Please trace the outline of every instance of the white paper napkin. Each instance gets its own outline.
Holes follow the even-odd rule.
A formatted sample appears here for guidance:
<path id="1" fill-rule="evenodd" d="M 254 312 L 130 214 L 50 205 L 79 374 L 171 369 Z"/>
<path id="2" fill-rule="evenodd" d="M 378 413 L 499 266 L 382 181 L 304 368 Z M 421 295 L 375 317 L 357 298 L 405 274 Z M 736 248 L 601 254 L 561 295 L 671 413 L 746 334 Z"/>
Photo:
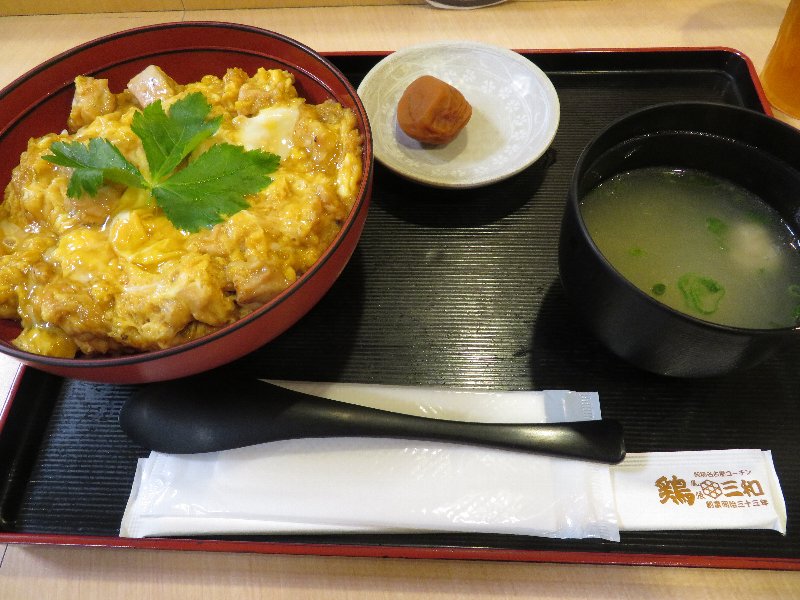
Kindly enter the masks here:
<path id="1" fill-rule="evenodd" d="M 620 529 L 633 531 L 656 530 L 748 529 L 773 529 L 785 535 L 787 521 L 785 503 L 770 451 L 752 449 L 722 450 L 629 454 L 623 462 L 611 468 Z"/>
<path id="2" fill-rule="evenodd" d="M 619 531 L 724 529 L 771 529 L 786 533 L 786 507 L 770 451 L 743 449 L 687 452 L 631 453 L 617 466 L 446 443 L 359 438 L 330 438 L 277 442 L 228 451 L 194 455 L 153 454 L 139 463 L 119 535 L 127 537 L 227 534 L 399 532 L 476 532 L 518 534 L 557 538 L 598 538 L 619 541 Z M 272 381 L 279 385 L 327 398 L 426 417 L 491 422 L 553 422 L 600 419 L 598 394 L 562 391 L 488 392 L 428 388 Z"/>
<path id="3" fill-rule="evenodd" d="M 591 462 L 554 458 L 519 452 L 445 443 L 363 438 L 330 438 L 277 442 L 234 450 L 196 455 L 169 455 L 154 453 L 141 461 L 119 534 L 126 537 L 217 534 L 248 534 L 381 531 L 390 532 L 454 531 L 522 534 L 546 537 L 619 539 L 608 466 Z M 343 384 L 312 384 L 273 382 L 321 396 L 427 417 L 494 422 L 551 422 L 600 418 L 598 394 L 557 391 L 541 392 L 488 392 Z"/>

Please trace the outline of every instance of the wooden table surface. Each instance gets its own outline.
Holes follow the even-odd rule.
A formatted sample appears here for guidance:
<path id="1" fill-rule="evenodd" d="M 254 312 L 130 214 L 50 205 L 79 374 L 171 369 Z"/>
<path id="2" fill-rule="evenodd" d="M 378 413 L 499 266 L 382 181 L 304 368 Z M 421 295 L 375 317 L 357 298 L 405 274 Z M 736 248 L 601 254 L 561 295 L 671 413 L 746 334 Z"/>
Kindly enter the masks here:
<path id="1" fill-rule="evenodd" d="M 32 599 L 73 599 L 90 600 L 159 598 L 228 599 L 442 599 L 575 598 L 648 600 L 673 598 L 744 600 L 800 598 L 800 572 L 515 563 L 231 554 L 45 546 L 0 545 L 0 596 L 3 600 Z M 91 39 L 131 27 L 162 22 L 196 20 L 228 21 L 260 26 L 294 37 L 319 51 L 362 50 L 389 50 L 415 43 L 445 39 L 471 39 L 518 49 L 719 46 L 737 48 L 749 57 L 760 72 L 788 1 L 784 0 L 673 0 L 649 3 L 638 0 L 513 1 L 477 11 L 442 11 L 413 0 L 388 4 L 354 0 L 351 6 L 310 0 L 295 7 L 240 10 L 188 10 L 0 17 L 0 88 L 54 54 Z M 9 358 L 0 360 L 0 400 L 5 397 L 18 365 Z M 13 12 L 14 1 L 0 0 L 0 14 Z M 115 9 L 138 6 L 134 1 L 116 0 Z M 248 6 L 270 5 L 266 2 L 251 2 Z"/>

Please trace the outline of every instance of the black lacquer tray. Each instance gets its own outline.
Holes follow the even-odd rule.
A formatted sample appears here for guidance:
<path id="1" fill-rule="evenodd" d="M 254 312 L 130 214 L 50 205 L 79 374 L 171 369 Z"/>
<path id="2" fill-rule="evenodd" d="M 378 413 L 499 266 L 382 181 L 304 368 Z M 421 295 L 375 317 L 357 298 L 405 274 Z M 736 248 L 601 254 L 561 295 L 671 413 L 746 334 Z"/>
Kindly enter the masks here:
<path id="1" fill-rule="evenodd" d="M 629 452 L 757 447 L 771 450 L 787 502 L 788 535 L 761 531 L 623 533 L 621 543 L 590 540 L 573 541 L 479 534 L 265 536 L 244 538 L 128 540 L 118 537 L 119 523 L 128 497 L 137 459 L 147 453 L 129 442 L 117 425 L 117 412 L 135 387 L 65 380 L 30 369 L 22 370 L 0 424 L 0 541 L 248 552 L 708 566 L 800 569 L 800 401 L 800 345 L 751 370 L 712 380 L 674 380 L 640 372 L 607 353 L 575 319 L 559 287 L 556 246 L 568 182 L 580 151 L 600 129 L 624 113 L 649 105 L 680 100 L 719 101 L 764 111 L 763 95 L 749 59 L 730 49 L 655 49 L 623 51 L 523 51 L 551 77 L 561 100 L 561 125 L 552 147 L 536 164 L 509 180 L 483 188 L 457 191 L 427 188 L 404 180 L 377 164 L 373 201 L 361 241 L 346 271 L 319 305 L 286 334 L 259 350 L 218 371 L 219 378 L 253 377 L 514 389 L 598 390 L 604 415 L 623 421 Z M 328 55 L 356 84 L 385 53 Z"/>

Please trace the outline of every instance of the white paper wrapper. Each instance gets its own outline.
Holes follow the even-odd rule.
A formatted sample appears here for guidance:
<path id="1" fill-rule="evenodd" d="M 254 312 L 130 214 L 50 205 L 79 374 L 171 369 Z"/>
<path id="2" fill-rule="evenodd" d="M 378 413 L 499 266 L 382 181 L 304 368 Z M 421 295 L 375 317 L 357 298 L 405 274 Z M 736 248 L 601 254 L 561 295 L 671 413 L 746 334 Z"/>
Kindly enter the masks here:
<path id="1" fill-rule="evenodd" d="M 770 452 L 750 449 L 629 454 L 622 463 L 611 468 L 620 529 L 626 530 L 774 529 L 785 535 L 787 518 L 784 499 Z"/>
<path id="2" fill-rule="evenodd" d="M 619 531 L 726 529 L 771 529 L 786 534 L 786 506 L 769 450 L 732 450 L 630 454 L 617 466 L 454 444 L 361 438 L 332 438 L 278 442 L 217 453 L 178 456 L 155 453 L 140 461 L 119 534 L 126 537 L 226 534 L 400 532 L 476 532 L 517 534 L 556 538 L 598 538 L 619 541 Z M 483 392 L 428 388 L 272 381 L 277 384 L 335 400 L 434 418 L 492 422 L 553 422 L 600 419 L 598 394 L 560 391 L 530 392 Z"/>
<path id="3" fill-rule="evenodd" d="M 619 539 L 609 471 L 607 465 L 455 444 L 366 438 L 333 438 L 285 441 L 202 455 L 169 455 L 154 453 L 140 462 L 119 535 L 129 537 L 219 534 L 252 534 L 378 531 L 385 532 L 459 531 L 520 534 L 546 537 Z M 329 398 L 434 418 L 495 422 L 552 422 L 601 418 L 597 393 L 556 392 L 488 392 L 343 384 L 309 384 L 272 382 Z"/>

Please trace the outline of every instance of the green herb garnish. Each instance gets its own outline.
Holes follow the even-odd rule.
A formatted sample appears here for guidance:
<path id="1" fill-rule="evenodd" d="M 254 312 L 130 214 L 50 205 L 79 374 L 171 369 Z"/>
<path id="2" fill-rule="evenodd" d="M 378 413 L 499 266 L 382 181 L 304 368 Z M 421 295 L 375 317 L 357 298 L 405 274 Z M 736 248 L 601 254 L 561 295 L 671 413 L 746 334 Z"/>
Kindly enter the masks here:
<path id="1" fill-rule="evenodd" d="M 663 295 L 666 291 L 666 285 L 663 283 L 658 283 L 653 285 L 651 289 L 651 293 L 655 296 L 659 296 Z"/>
<path id="2" fill-rule="evenodd" d="M 155 101 L 134 115 L 131 125 L 132 131 L 141 139 L 147 159 L 152 181 L 158 183 L 175 170 L 182 160 L 202 142 L 217 131 L 221 123 L 221 116 L 211 120 L 207 118 L 210 107 L 201 93 L 194 93 L 174 103 L 168 116 L 164 111 L 160 100 Z"/>
<path id="3" fill-rule="evenodd" d="M 709 232 L 718 237 L 723 235 L 727 231 L 727 226 L 725 222 L 718 218 L 714 217 L 710 217 L 706 219 L 706 226 Z"/>
<path id="4" fill-rule="evenodd" d="M 73 168 L 73 172 L 68 185 L 68 196 L 74 198 L 80 197 L 84 192 L 92 196 L 96 195 L 100 186 L 107 180 L 122 184 L 129 187 L 146 188 L 148 183 L 137 168 L 127 160 L 113 144 L 104 138 L 94 138 L 87 145 L 77 142 L 54 142 L 50 148 L 53 153 L 42 158 L 56 164 Z"/>
<path id="5" fill-rule="evenodd" d="M 211 107 L 200 92 L 189 95 L 173 104 L 167 116 L 159 99 L 134 116 L 131 128 L 140 139 L 148 162 L 150 176 L 146 177 L 106 138 L 94 138 L 87 145 L 79 142 L 54 142 L 51 147 L 53 154 L 42 157 L 50 162 L 73 169 L 66 194 L 74 199 L 85 193 L 94 197 L 103 183 L 109 181 L 132 187 L 149 190 L 158 205 L 175 227 L 191 232 L 222 222 L 224 218 L 248 207 L 245 197 L 266 188 L 273 181 L 268 175 L 277 169 L 280 158 L 274 154 L 257 150 L 248 151 L 241 147 L 229 144 L 216 144 L 180 169 L 179 165 L 204 141 L 218 130 L 222 118 L 207 119 Z"/>
<path id="6" fill-rule="evenodd" d="M 679 278 L 678 282 L 678 286 L 689 306 L 698 312 L 704 315 L 712 314 L 717 311 L 719 304 L 725 293 L 725 289 L 718 283 L 714 280 L 710 278 L 691 273 L 687 273 Z"/>

